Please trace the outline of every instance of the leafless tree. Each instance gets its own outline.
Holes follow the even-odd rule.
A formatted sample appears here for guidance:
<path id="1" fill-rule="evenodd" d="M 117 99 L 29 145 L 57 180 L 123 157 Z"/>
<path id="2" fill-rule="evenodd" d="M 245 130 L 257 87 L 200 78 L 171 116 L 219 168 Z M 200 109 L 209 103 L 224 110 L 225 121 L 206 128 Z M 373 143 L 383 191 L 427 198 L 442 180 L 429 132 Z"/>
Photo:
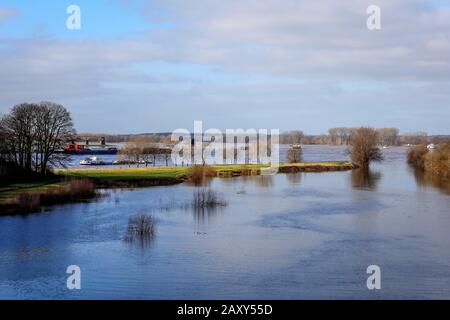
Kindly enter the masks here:
<path id="1" fill-rule="evenodd" d="M 141 144 L 138 141 L 134 140 L 130 140 L 132 141 L 127 141 L 124 147 L 120 150 L 120 154 L 125 161 L 126 161 L 130 164 L 135 163 L 139 164 L 141 160 L 142 148 Z"/>
<path id="2" fill-rule="evenodd" d="M 351 140 L 351 146 L 350 155 L 353 162 L 358 165 L 362 168 L 368 168 L 372 161 L 379 161 L 383 160 L 382 154 L 378 147 L 379 143 L 379 139 L 377 131 L 375 129 L 366 127 L 361 128 L 357 129 Z"/>
<path id="3" fill-rule="evenodd" d="M 286 152 L 286 163 L 298 163 L 302 162 L 302 150 L 298 148 L 296 148 L 290 147 Z"/>
<path id="4" fill-rule="evenodd" d="M 11 147 L 10 151 L 14 158 L 14 162 L 20 167 L 27 171 L 32 171 L 32 162 L 33 144 L 35 143 L 36 135 L 36 110 L 38 106 L 35 104 L 21 104 L 13 107 L 10 113 L 3 118 L 5 135 L 9 142 Z"/>
<path id="5" fill-rule="evenodd" d="M 153 166 L 156 166 L 157 160 L 158 158 L 162 158 L 166 163 L 167 166 L 171 153 L 170 149 L 161 148 L 159 144 L 155 144 L 152 139 L 145 138 L 144 136 L 128 141 L 125 146 L 120 152 L 125 159 L 131 163 L 135 163 L 138 165 L 143 162 L 147 167 L 149 163 L 153 163 Z"/>
<path id="6" fill-rule="evenodd" d="M 303 132 L 299 130 L 292 130 L 294 131 L 287 132 L 282 134 L 280 138 L 280 143 L 285 144 L 301 144 L 304 137 L 305 136 Z"/>
<path id="7" fill-rule="evenodd" d="M 41 102 L 36 110 L 36 157 L 35 164 L 36 166 L 42 174 L 46 174 L 48 169 L 49 165 L 62 164 L 66 159 L 64 158 L 66 157 L 56 152 L 63 148 L 66 141 L 70 140 L 75 133 L 70 113 L 61 105 L 50 102 Z"/>
<path id="8" fill-rule="evenodd" d="M 353 128 L 339 127 L 337 128 L 333 128 L 329 129 L 329 143 L 333 145 L 349 145 L 353 136 L 357 129 Z"/>
<path id="9" fill-rule="evenodd" d="M 399 130 L 395 128 L 379 128 L 381 129 L 377 129 L 377 131 L 379 135 L 380 140 L 380 144 L 384 146 L 391 146 L 395 145 L 398 141 L 398 138 Z"/>
<path id="10" fill-rule="evenodd" d="M 74 133 L 73 125 L 70 114 L 63 106 L 48 102 L 44 102 L 37 104 L 28 104 L 26 103 L 14 106 L 9 114 L 3 117 L 1 128 L 2 134 L 6 143 L 9 160 L 25 171 L 31 172 L 33 169 L 37 172 L 44 174 L 47 173 L 49 165 L 61 163 L 65 160 L 57 151 L 63 148 L 64 144 Z"/>

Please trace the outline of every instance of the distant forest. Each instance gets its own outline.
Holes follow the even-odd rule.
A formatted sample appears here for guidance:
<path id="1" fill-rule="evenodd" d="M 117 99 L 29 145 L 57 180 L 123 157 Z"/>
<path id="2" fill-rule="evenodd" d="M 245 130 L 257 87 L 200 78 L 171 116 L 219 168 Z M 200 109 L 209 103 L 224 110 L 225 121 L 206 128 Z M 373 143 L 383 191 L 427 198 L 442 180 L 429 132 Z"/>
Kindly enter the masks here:
<path id="1" fill-rule="evenodd" d="M 316 135 L 309 135 L 300 130 L 294 130 L 281 133 L 280 138 L 280 144 L 287 144 L 325 145 L 349 145 L 354 132 L 359 128 L 351 128 L 341 127 L 329 129 L 326 134 Z M 380 128 L 376 129 L 379 136 L 380 145 L 393 146 L 399 146 L 408 144 L 415 145 L 431 143 L 440 143 L 450 140 L 450 135 L 433 135 L 431 136 L 424 132 L 405 133 L 400 134 L 398 129 L 394 128 Z M 89 140 L 90 143 L 95 143 L 100 141 L 103 136 L 108 143 L 123 143 L 134 140 L 144 138 L 148 141 L 156 143 L 171 143 L 171 133 L 164 133 L 121 134 L 115 135 L 109 134 L 77 133 L 77 141 L 84 141 Z"/>

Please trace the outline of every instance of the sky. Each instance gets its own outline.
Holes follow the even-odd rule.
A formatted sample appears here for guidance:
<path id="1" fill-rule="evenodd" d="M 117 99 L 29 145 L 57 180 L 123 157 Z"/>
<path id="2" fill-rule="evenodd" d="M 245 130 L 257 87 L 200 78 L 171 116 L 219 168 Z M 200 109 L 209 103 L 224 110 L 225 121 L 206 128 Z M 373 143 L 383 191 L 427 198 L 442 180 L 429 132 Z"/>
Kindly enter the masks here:
<path id="1" fill-rule="evenodd" d="M 398 127 L 402 133 L 423 131 L 433 134 L 450 134 L 450 1 L 412 0 L 328 0 L 314 1 L 284 0 L 60 0 L 0 0 L 0 114 L 6 114 L 12 106 L 25 102 L 51 101 L 63 104 L 72 114 L 78 132 L 119 133 L 169 132 L 179 128 L 192 129 L 194 120 L 202 120 L 205 128 L 243 128 L 292 130 L 299 129 L 309 134 L 322 134 L 332 127 L 349 126 Z M 365 11 L 370 4 L 381 8 L 381 30 L 369 30 L 366 25 L 369 14 Z M 66 25 L 69 5 L 78 5 L 81 11 L 81 30 L 69 30 Z"/>

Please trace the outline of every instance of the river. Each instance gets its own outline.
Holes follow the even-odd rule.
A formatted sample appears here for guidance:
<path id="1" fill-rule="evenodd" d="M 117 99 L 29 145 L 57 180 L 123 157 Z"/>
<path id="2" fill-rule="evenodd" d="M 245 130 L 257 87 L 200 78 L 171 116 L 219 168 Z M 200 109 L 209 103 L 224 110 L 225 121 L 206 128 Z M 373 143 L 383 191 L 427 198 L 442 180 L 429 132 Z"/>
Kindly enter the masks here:
<path id="1" fill-rule="evenodd" d="M 373 165 L 369 176 L 354 172 L 282 174 L 271 177 L 242 177 L 212 180 L 210 187 L 222 195 L 229 205 L 215 210 L 195 210 L 186 205 L 191 201 L 196 187 L 189 184 L 128 190 L 104 191 L 105 197 L 95 202 L 52 207 L 48 212 L 21 217 L 0 217 L 0 299 L 411 299 L 450 298 L 450 196 L 444 190 L 420 183 L 405 163 L 405 148 L 384 149 L 385 162 Z M 156 233 L 150 241 L 123 242 L 129 217 L 139 213 L 152 214 L 156 220 Z M 346 160 L 345 147 L 305 146 L 304 161 Z M 68 291 L 66 270 L 69 265 L 78 265 L 81 269 L 81 290 Z M 381 269 L 381 290 L 367 290 L 368 265 L 378 265 Z"/>

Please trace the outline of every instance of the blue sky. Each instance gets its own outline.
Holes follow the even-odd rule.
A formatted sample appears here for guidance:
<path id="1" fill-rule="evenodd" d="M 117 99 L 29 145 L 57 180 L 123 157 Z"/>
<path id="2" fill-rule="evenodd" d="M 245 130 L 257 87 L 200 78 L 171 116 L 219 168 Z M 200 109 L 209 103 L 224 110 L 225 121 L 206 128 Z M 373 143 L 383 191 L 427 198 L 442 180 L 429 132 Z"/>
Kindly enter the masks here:
<path id="1" fill-rule="evenodd" d="M 152 26 L 131 6 L 119 1 L 103 0 L 88 1 L 90 0 L 68 1 L 63 0 L 55 1 L 39 1 L 39 5 L 29 0 L 21 0 L 7 1 L 1 0 L 0 7 L 6 7 L 13 8 L 18 11 L 18 16 L 0 28 L 0 36 L 5 37 L 18 37 L 22 38 L 27 37 L 40 36 L 61 37 L 69 39 L 78 38 L 96 38 L 98 39 L 120 37 L 133 33 L 141 32 Z M 64 27 L 67 19 L 66 10 L 72 4 L 78 5 L 82 10 L 82 30 L 73 32 Z"/>
<path id="2" fill-rule="evenodd" d="M 0 113 L 5 113 L 16 103 L 49 100 L 64 104 L 71 111 L 78 131 L 121 133 L 169 131 L 179 128 L 191 128 L 194 120 L 204 120 L 204 127 L 231 128 L 278 128 L 282 130 L 301 129 L 308 133 L 319 134 L 334 126 L 395 126 L 403 132 L 424 131 L 434 134 L 449 134 L 450 100 L 450 1 L 378 0 L 382 15 L 382 31 L 369 31 L 366 27 L 366 8 L 374 1 L 364 0 L 349 0 L 344 3 L 328 0 L 318 1 L 190 0 L 96 0 L 50 1 L 0 0 Z M 81 30 L 66 29 L 67 7 L 73 3 L 81 8 Z"/>

